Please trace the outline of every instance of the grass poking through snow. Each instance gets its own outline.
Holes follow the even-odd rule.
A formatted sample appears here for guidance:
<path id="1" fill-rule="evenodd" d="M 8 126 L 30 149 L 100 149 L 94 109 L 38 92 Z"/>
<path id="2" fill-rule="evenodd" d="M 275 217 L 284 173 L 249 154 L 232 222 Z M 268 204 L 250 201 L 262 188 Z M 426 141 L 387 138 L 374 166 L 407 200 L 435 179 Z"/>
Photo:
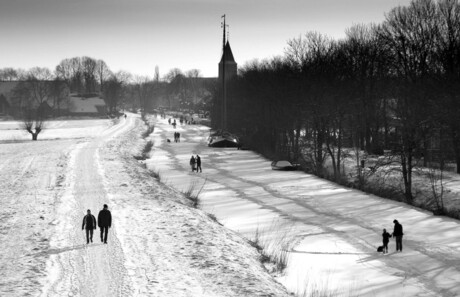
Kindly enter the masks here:
<path id="1" fill-rule="evenodd" d="M 206 178 L 205 180 L 201 186 L 202 187 L 199 187 L 198 182 L 198 180 L 193 180 L 190 184 L 186 191 L 182 192 L 186 198 L 192 201 L 192 206 L 195 208 L 199 208 L 200 206 L 199 194 L 200 194 L 206 182 Z"/>
<path id="2" fill-rule="evenodd" d="M 257 228 L 253 239 L 249 242 L 258 249 L 261 255 L 261 261 L 271 273 L 282 273 L 287 266 L 289 262 L 290 251 L 293 244 L 293 226 L 285 223 L 280 220 L 274 220 L 268 227 L 263 229 Z"/>

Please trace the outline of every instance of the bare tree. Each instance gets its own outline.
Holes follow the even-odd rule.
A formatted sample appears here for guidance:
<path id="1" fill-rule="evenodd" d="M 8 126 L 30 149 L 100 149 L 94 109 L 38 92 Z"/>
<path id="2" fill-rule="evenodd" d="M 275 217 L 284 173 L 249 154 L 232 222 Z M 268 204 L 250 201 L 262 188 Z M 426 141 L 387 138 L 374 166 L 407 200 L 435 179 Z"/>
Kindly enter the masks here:
<path id="1" fill-rule="evenodd" d="M 141 106 L 142 114 L 146 113 L 147 100 L 151 98 L 153 94 L 154 86 L 152 81 L 149 77 L 145 76 L 135 76 L 134 79 L 134 83 L 133 85 L 135 89 L 135 91 L 138 97 L 140 108 Z"/>
<path id="2" fill-rule="evenodd" d="M 106 64 L 103 60 L 97 60 L 96 69 L 96 78 L 98 79 L 100 87 L 100 92 L 103 92 L 104 88 L 104 84 L 105 82 L 111 75 L 112 74 L 110 70 Z"/>
<path id="3" fill-rule="evenodd" d="M 54 78 L 54 77 L 50 70 L 46 68 L 35 67 L 30 69 L 27 75 L 27 79 L 22 86 L 28 90 L 28 94 L 33 101 L 34 101 L 37 108 L 41 108 L 43 104 L 47 101 L 50 95 L 51 87 L 51 82 Z"/>
<path id="4" fill-rule="evenodd" d="M 55 70 L 55 74 L 58 78 L 66 83 L 69 88 L 71 88 L 72 78 L 73 72 L 71 63 L 70 59 L 64 59 L 56 66 Z"/>
<path id="5" fill-rule="evenodd" d="M 2 68 L 4 69 L 0 69 L 0 81 L 11 81 L 18 80 L 19 76 L 19 74 L 17 70 L 13 68 Z"/>
<path id="6" fill-rule="evenodd" d="M 449 134 L 457 166 L 457 173 L 460 173 L 460 123 L 458 116 L 460 109 L 460 3 L 455 0 L 442 0 L 438 2 L 438 11 L 439 27 L 436 46 L 437 46 L 437 61 L 440 66 L 437 77 L 442 79 L 438 79 L 438 96 L 434 97 L 431 105 L 438 116 L 439 121 L 444 125 Z"/>
<path id="7" fill-rule="evenodd" d="M 379 34 L 386 45 L 389 52 L 393 53 L 393 62 L 391 66 L 395 76 L 393 83 L 393 94 L 395 101 L 393 112 L 398 120 L 398 146 L 396 150 L 400 156 L 402 176 L 404 183 L 405 198 L 408 203 L 412 203 L 414 198 L 412 191 L 412 177 L 414 162 L 414 157 L 418 148 L 425 138 L 429 127 L 427 122 L 430 118 L 427 113 L 427 98 L 430 93 L 427 88 L 430 84 L 430 61 L 434 60 L 434 51 L 436 44 L 437 25 L 436 12 L 436 7 L 433 1 L 429 0 L 412 1 L 408 7 L 396 7 L 388 14 Z"/>
<path id="8" fill-rule="evenodd" d="M 41 114 L 40 109 L 32 110 L 34 109 L 25 109 L 23 112 L 23 117 L 22 126 L 24 130 L 25 130 L 32 135 L 32 141 L 36 141 L 38 137 L 38 134 L 45 129 L 45 119 L 43 115 Z"/>
<path id="9" fill-rule="evenodd" d="M 126 84 L 128 84 L 131 80 L 132 75 L 130 73 L 123 71 L 119 71 L 111 76 L 105 83 L 104 93 L 103 91 L 105 101 L 109 108 L 109 113 L 115 113 L 120 103 L 123 99 Z"/>
<path id="10" fill-rule="evenodd" d="M 96 88 L 96 78 L 97 64 L 96 60 L 93 59 L 89 57 L 83 57 L 81 60 L 82 64 L 82 68 L 85 87 L 86 94 L 87 93 L 91 93 L 95 92 Z"/>

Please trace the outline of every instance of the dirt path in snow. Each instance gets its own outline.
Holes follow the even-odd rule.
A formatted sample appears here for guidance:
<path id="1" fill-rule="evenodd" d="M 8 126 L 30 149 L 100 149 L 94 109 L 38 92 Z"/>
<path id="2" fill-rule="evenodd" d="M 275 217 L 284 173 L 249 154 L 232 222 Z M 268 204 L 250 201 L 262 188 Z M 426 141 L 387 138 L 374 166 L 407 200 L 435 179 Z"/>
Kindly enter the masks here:
<path id="1" fill-rule="evenodd" d="M 43 292 L 42 296 L 122 296 L 129 295 L 131 289 L 128 281 L 127 272 L 124 266 L 124 255 L 117 234 L 115 225 L 110 228 L 108 244 L 103 244 L 100 240 L 99 229 L 94 230 L 93 243 L 86 244 L 85 232 L 81 228 L 82 221 L 87 209 L 91 210 L 93 215 L 97 218 L 98 213 L 102 208 L 103 204 L 110 204 L 105 188 L 99 160 L 99 150 L 106 142 L 133 125 L 133 119 L 127 119 L 106 130 L 98 137 L 80 142 L 71 153 L 65 181 L 66 190 L 61 199 L 55 224 L 56 232 L 50 243 L 51 255 L 48 265 L 48 273 L 52 282 L 47 284 Z"/>
<path id="2" fill-rule="evenodd" d="M 346 277 L 347 273 L 351 278 L 337 280 L 342 283 L 359 282 L 355 289 L 363 296 L 385 296 L 399 294 L 407 296 L 458 296 L 460 292 L 460 249 L 456 239 L 460 225 L 457 221 L 445 218 L 441 219 L 401 203 L 368 196 L 364 193 L 344 188 L 313 176 L 297 172 L 277 172 L 270 169 L 269 162 L 252 153 L 233 149 L 213 149 L 206 146 L 207 129 L 200 126 L 178 126 L 177 131 L 181 132 L 181 144 L 167 143 L 166 138 L 172 139 L 174 129 L 163 120 L 157 119 L 155 145 L 158 149 L 153 153 L 151 167 L 162 172 L 162 178 L 169 184 L 183 191 L 197 180 L 199 184 L 206 183 L 202 197 L 204 209 L 215 214 L 227 226 L 248 236 L 261 224 L 266 226 L 274 218 L 280 218 L 287 224 L 296 225 L 293 237 L 297 245 L 292 251 L 292 258 L 306 264 L 287 272 L 296 274 L 302 279 L 304 271 L 313 266 L 323 266 L 335 271 L 329 277 Z M 405 225 L 404 253 L 391 252 L 387 257 L 375 252 L 376 246 L 381 245 L 381 228 L 387 228 L 391 233 L 393 218 L 397 218 Z M 201 154 L 203 165 L 203 174 L 191 174 L 188 164 L 190 154 Z M 433 236 L 431 228 L 436 228 L 439 232 Z M 394 240 L 389 245 L 390 251 L 394 250 Z M 245 209 L 255 210 L 244 215 Z M 285 285 L 291 285 L 287 279 Z"/>

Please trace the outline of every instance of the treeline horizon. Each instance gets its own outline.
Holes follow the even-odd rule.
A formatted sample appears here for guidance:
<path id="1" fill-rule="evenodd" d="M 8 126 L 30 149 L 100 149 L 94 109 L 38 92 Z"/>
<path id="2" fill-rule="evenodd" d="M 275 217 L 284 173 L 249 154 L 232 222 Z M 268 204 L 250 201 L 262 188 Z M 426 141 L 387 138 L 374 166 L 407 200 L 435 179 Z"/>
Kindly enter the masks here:
<path id="1" fill-rule="evenodd" d="M 338 181 L 343 173 L 344 148 L 356 148 L 371 154 L 382 154 L 384 150 L 390 150 L 399 157 L 404 185 L 404 197 L 409 202 L 413 202 L 412 173 L 415 160 L 424 157 L 425 163 L 436 162 L 442 167 L 448 159 L 455 162 L 460 174 L 460 3 L 455 0 L 414 0 L 409 5 L 394 8 L 386 14 L 385 20 L 379 24 L 357 24 L 346 30 L 346 39 L 335 40 L 317 32 L 308 32 L 304 35 L 288 41 L 283 55 L 262 61 L 252 61 L 239 70 L 239 75 L 228 85 L 228 129 L 240 135 L 245 142 L 258 151 L 273 158 L 284 158 L 305 163 L 319 176 L 328 176 L 324 165 L 327 157 L 332 161 L 334 179 Z M 213 128 L 220 128 L 222 107 L 219 93 L 213 109 Z"/>
<path id="2" fill-rule="evenodd" d="M 181 97 L 181 103 L 185 106 L 190 106 L 189 98 L 199 92 L 195 79 L 202 77 L 199 69 L 191 69 L 184 72 L 178 68 L 172 68 L 161 78 L 157 65 L 153 76 L 134 75 L 124 70 L 113 72 L 103 60 L 84 56 L 63 59 L 53 71 L 45 67 L 33 67 L 29 69 L 17 69 L 9 67 L 0 69 L 0 81 L 21 81 L 15 91 L 17 102 L 21 106 L 25 104 L 40 106 L 47 98 L 52 97 L 54 106 L 59 110 L 60 101 L 65 99 L 62 86 L 66 86 L 70 93 L 83 94 L 101 94 L 106 102 L 109 113 L 115 113 L 117 109 L 128 108 L 134 110 L 141 108 L 144 112 L 146 108 L 154 106 L 160 95 L 164 95 L 169 102 L 174 95 Z M 40 90 L 38 97 L 36 89 Z M 16 109 L 21 110 L 23 106 Z"/>

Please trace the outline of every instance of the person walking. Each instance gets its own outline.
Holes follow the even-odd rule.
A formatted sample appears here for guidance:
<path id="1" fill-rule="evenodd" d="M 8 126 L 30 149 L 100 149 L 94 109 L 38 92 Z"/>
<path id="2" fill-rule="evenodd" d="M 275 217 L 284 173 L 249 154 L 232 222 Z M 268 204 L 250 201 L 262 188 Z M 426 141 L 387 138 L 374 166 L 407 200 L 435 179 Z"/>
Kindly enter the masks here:
<path id="1" fill-rule="evenodd" d="M 181 133 L 177 132 L 177 141 L 180 142 L 180 134 Z"/>
<path id="2" fill-rule="evenodd" d="M 199 155 L 197 155 L 196 158 L 196 169 L 197 173 L 199 168 L 201 174 L 202 171 L 201 164 L 201 159 Z"/>
<path id="3" fill-rule="evenodd" d="M 390 236 L 391 238 L 391 234 L 390 234 L 385 230 L 387 229 L 383 229 L 382 237 L 383 239 L 383 254 L 388 253 L 388 246 Z"/>
<path id="4" fill-rule="evenodd" d="M 195 171 L 196 161 L 193 155 L 192 155 L 190 159 L 190 165 L 193 173 Z"/>
<path id="5" fill-rule="evenodd" d="M 396 219 L 392 222 L 396 225 L 394 225 L 393 237 L 395 237 L 396 245 L 396 251 L 398 251 L 402 252 L 402 243 L 403 231 L 403 227 Z"/>
<path id="6" fill-rule="evenodd" d="M 92 215 L 90 210 L 88 208 L 87 212 L 87 216 L 86 214 L 83 219 L 82 230 L 86 229 L 86 236 L 87 244 L 88 244 L 93 241 L 92 238 L 93 238 L 93 234 L 94 228 L 95 230 L 97 226 L 95 217 Z"/>
<path id="7" fill-rule="evenodd" d="M 111 227 L 112 219 L 111 213 L 108 209 L 108 206 L 104 203 L 103 208 L 99 213 L 98 216 L 98 225 L 100 229 L 100 232 L 101 242 L 104 242 L 104 244 L 107 244 L 108 229 Z"/>

